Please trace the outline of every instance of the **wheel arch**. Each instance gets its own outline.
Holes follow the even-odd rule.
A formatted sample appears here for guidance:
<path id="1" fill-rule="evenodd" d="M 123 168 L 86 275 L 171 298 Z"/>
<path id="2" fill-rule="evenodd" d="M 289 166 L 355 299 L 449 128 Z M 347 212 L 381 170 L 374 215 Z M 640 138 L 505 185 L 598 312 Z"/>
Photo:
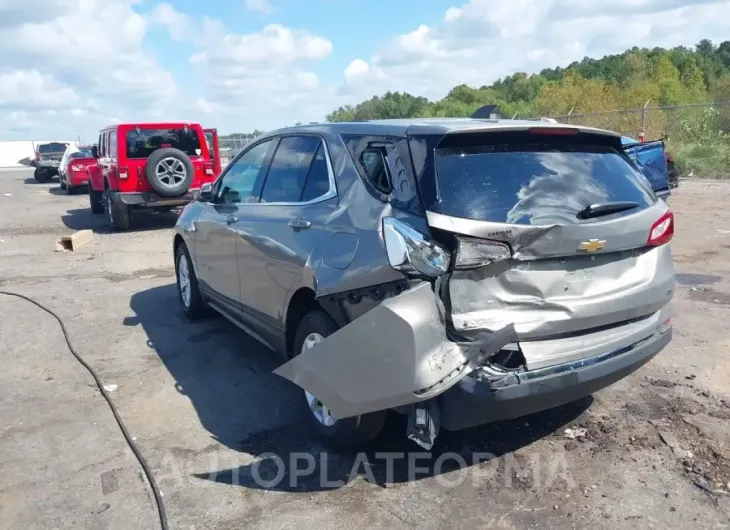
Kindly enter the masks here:
<path id="1" fill-rule="evenodd" d="M 305 315 L 312 310 L 321 310 L 327 312 L 317 300 L 314 290 L 308 287 L 301 287 L 294 292 L 287 305 L 285 320 L 285 342 L 286 348 L 285 355 L 292 358 L 293 352 L 293 345 L 298 326 Z"/>

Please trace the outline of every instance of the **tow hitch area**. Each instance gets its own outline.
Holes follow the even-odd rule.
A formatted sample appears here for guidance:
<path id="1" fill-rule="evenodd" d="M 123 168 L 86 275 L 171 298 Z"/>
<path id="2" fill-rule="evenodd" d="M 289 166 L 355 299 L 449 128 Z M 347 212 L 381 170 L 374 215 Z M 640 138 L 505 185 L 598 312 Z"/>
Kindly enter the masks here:
<path id="1" fill-rule="evenodd" d="M 484 331 L 478 339 L 465 342 L 454 342 L 448 339 L 443 312 L 430 283 L 425 282 L 401 294 L 388 299 L 331 335 L 317 345 L 276 369 L 274 373 L 288 379 L 315 396 L 339 419 L 426 401 L 451 388 L 475 368 L 506 345 L 518 341 L 512 324 L 494 332 Z M 415 409 L 414 429 L 407 433 L 431 445 L 439 427 L 432 417 Z"/>

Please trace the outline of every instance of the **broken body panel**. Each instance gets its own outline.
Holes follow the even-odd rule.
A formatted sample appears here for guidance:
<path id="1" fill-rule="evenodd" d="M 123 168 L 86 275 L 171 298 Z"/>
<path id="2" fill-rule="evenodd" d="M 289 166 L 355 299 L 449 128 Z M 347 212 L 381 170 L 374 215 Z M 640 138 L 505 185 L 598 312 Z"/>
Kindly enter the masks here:
<path id="1" fill-rule="evenodd" d="M 413 127 L 410 138 L 389 138 L 382 144 L 393 185 L 393 200 L 382 200 L 357 171 L 353 149 L 336 134 L 327 139 L 339 193 L 339 204 L 323 223 L 329 242 L 309 258 L 299 285 L 310 286 L 342 329 L 274 371 L 318 397 L 338 419 L 427 401 L 439 403 L 441 420 L 446 428 L 455 429 L 529 413 L 583 397 L 627 375 L 660 351 L 671 337 L 669 305 L 675 287 L 670 245 L 647 245 L 652 225 L 668 213 L 667 205 L 657 200 L 648 185 L 635 182 L 636 207 L 630 212 L 576 220 L 576 205 L 608 196 L 600 187 L 576 186 L 565 209 L 566 196 L 538 197 L 537 204 L 550 208 L 535 209 L 522 188 L 515 210 L 523 206 L 535 223 L 495 221 L 446 214 L 426 198 L 422 213 L 408 207 L 412 194 L 421 199 L 431 193 L 438 194 L 438 185 L 424 181 L 423 175 L 435 166 L 433 151 L 450 132 L 440 132 L 434 142 L 422 133 L 426 125 Z M 393 217 L 431 238 L 451 240 L 452 260 L 460 237 L 497 242 L 509 247 L 509 258 L 467 270 L 451 269 L 441 277 L 414 280 L 390 265 L 383 233 L 383 219 Z M 598 151 L 621 148 L 619 135 L 588 130 L 589 141 L 600 144 Z M 486 409 L 465 419 L 463 408 L 473 405 Z M 510 134 L 535 125 L 508 126 Z M 516 362 L 505 362 L 504 352 L 515 353 Z M 366 145 L 382 145 L 369 137 Z M 480 134 L 479 125 L 468 129 Z"/>

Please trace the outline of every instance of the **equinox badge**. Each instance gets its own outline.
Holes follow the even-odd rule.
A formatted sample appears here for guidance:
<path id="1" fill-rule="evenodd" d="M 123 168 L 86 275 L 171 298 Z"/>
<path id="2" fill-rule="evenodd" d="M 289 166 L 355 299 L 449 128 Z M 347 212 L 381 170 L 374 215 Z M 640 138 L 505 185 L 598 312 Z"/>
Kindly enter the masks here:
<path id="1" fill-rule="evenodd" d="M 586 252 L 595 252 L 604 248 L 606 242 L 605 240 L 592 239 L 579 243 L 578 250 Z"/>

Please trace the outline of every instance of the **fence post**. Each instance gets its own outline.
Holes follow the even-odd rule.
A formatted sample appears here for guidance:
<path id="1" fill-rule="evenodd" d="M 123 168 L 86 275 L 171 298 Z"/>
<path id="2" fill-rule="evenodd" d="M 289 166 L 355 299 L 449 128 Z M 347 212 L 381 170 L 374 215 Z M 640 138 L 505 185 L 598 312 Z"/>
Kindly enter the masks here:
<path id="1" fill-rule="evenodd" d="M 645 133 L 646 131 L 647 113 L 647 108 L 651 100 L 652 99 L 648 99 L 642 109 L 642 123 L 641 130 L 639 136 L 639 141 L 644 142 L 646 137 Z"/>

